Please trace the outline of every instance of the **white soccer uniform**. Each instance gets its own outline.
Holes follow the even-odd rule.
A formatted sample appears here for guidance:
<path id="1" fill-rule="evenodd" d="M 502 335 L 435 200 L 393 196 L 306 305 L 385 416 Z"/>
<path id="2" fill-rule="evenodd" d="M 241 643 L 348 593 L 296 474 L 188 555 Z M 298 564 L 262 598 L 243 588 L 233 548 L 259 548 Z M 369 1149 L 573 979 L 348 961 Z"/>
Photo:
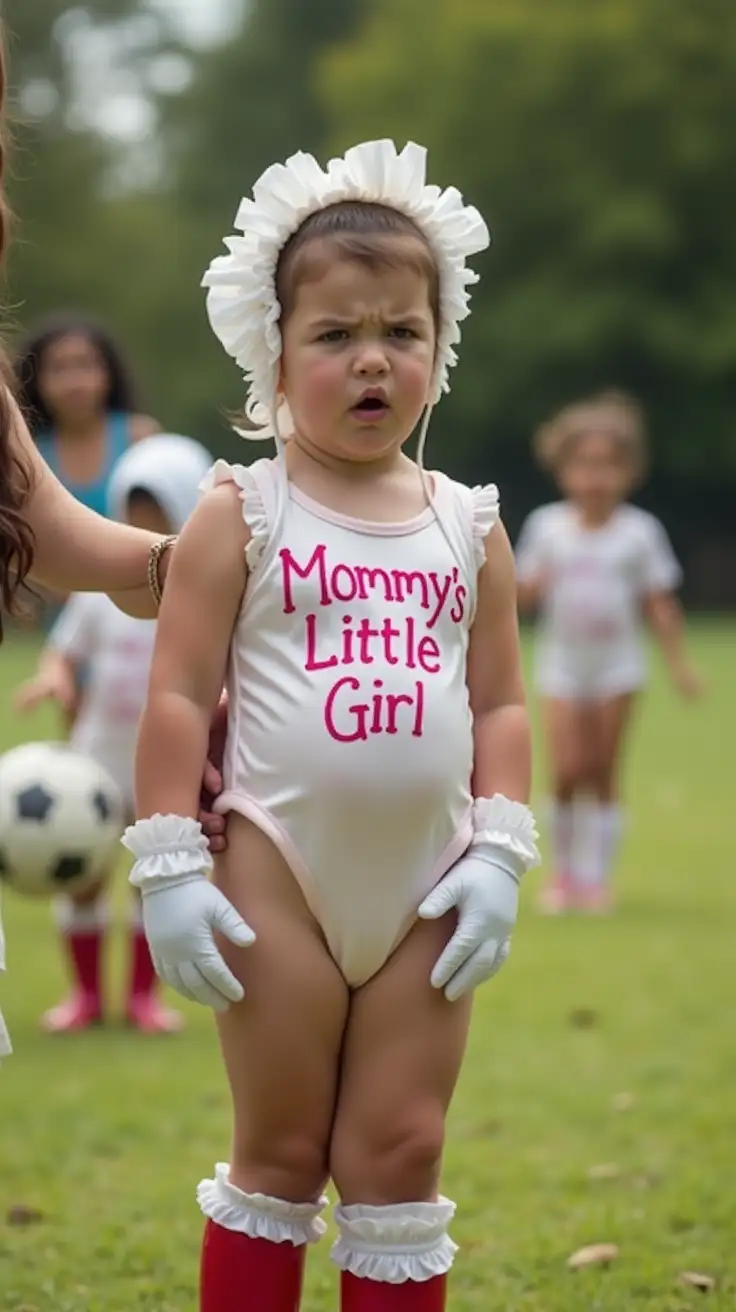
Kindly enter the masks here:
<path id="1" fill-rule="evenodd" d="M 542 582 L 540 634 L 536 652 L 536 684 L 545 696 L 571 700 L 600 698 L 637 690 L 646 680 L 646 667 L 641 604 L 650 593 L 675 590 L 681 581 L 681 571 L 666 533 L 657 518 L 630 503 L 619 506 L 604 525 L 594 529 L 584 527 L 570 503 L 558 502 L 537 508 L 524 522 L 516 548 L 517 575 L 520 582 Z"/>
<path id="2" fill-rule="evenodd" d="M 132 808 L 134 760 L 139 720 L 145 703 L 156 632 L 156 621 L 136 619 L 120 612 L 106 594 L 73 594 L 49 636 L 49 646 L 87 667 L 82 705 L 70 739 L 74 747 L 90 756 L 108 771 L 122 792 L 127 804 Z"/>

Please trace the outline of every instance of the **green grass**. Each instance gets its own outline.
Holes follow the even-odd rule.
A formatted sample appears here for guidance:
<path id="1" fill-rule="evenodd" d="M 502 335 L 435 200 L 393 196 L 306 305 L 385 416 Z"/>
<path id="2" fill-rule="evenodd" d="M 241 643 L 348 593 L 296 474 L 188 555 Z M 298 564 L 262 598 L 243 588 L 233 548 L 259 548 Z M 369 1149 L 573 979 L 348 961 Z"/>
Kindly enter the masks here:
<path id="1" fill-rule="evenodd" d="M 702 1306 L 704 1295 L 677 1286 L 678 1272 L 694 1268 L 714 1275 L 718 1287 L 705 1304 L 723 1311 L 736 1307 L 736 1052 L 733 1017 L 734 878 L 733 853 L 736 629 L 706 624 L 695 628 L 692 647 L 711 684 L 709 699 L 696 708 L 679 704 L 658 671 L 637 724 L 626 778 L 631 817 L 620 873 L 621 910 L 608 922 L 540 921 L 530 906 L 537 880 L 530 878 L 511 964 L 479 994 L 469 1055 L 451 1116 L 444 1189 L 459 1205 L 453 1234 L 462 1247 L 452 1279 L 452 1312 L 682 1312 Z M 68 1040 L 46 1038 L 37 1029 L 38 1014 L 61 992 L 62 974 L 47 909 L 6 897 L 10 973 L 0 986 L 17 1053 L 0 1071 L 0 1309 L 4 1312 L 188 1312 L 195 1307 L 200 1218 L 194 1200 L 195 1185 L 228 1150 L 228 1102 L 209 1013 L 189 1006 L 186 1035 L 162 1041 L 134 1037 L 117 1028 Z M 0 655 L 3 747 L 20 738 L 21 728 L 6 711 L 8 690 L 32 660 L 30 648 L 9 644 Z M 325 1246 L 311 1257 L 305 1312 L 328 1312 L 336 1307 L 335 1280 Z M 599 1241 L 616 1243 L 621 1253 L 612 1266 L 570 1273 L 565 1260 L 578 1246 Z M 24 1228 L 3 1223 L 13 1204 L 38 1209 L 43 1219 Z M 605 1162 L 618 1167 L 616 1178 L 590 1179 L 589 1170 Z M 31 727 L 35 736 L 49 735 L 53 721 L 40 715 Z M 110 973 L 119 980 L 121 961 L 114 955 Z"/>

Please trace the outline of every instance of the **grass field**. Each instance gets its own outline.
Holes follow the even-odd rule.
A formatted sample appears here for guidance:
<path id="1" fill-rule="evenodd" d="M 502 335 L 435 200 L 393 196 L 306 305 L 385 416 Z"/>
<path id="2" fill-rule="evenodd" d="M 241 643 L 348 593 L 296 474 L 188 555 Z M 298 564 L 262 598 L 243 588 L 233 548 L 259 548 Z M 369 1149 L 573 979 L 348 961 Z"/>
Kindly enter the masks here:
<path id="1" fill-rule="evenodd" d="M 678 703 L 658 672 L 637 724 L 626 778 L 631 817 L 620 872 L 621 909 L 610 921 L 543 921 L 533 913 L 531 876 L 510 965 L 478 997 L 470 1052 L 451 1116 L 444 1189 L 460 1205 L 453 1233 L 461 1247 L 451 1286 L 451 1312 L 682 1312 L 705 1305 L 723 1312 L 736 1308 L 736 1031 L 734 1027 L 734 787 L 736 628 L 705 624 L 693 628 L 693 651 L 711 684 L 708 700 L 696 708 Z M 228 1103 L 209 1012 L 188 1006 L 188 1031 L 175 1039 L 145 1040 L 117 1028 L 72 1039 L 47 1039 L 37 1029 L 38 1014 L 59 996 L 63 976 L 46 909 L 5 898 L 10 970 L 0 985 L 16 1053 L 0 1070 L 0 1310 L 6 1312 L 194 1312 L 200 1222 L 194 1187 L 228 1151 Z M 21 729 L 7 708 L 9 690 L 31 661 L 31 648 L 9 644 L 0 650 L 0 748 L 20 739 Z M 311 1256 L 305 1312 L 333 1312 L 337 1305 L 335 1276 L 324 1247 Z M 570 1272 L 565 1261 L 580 1246 L 600 1241 L 620 1246 L 612 1265 Z M 678 1284 L 678 1274 L 689 1269 L 712 1275 L 717 1288 L 707 1295 Z M 54 719 L 40 714 L 27 728 L 34 737 L 49 736 Z M 40 1213 L 30 1225 L 8 1224 L 14 1206 Z M 112 954 L 111 979 L 120 977 L 120 957 Z"/>

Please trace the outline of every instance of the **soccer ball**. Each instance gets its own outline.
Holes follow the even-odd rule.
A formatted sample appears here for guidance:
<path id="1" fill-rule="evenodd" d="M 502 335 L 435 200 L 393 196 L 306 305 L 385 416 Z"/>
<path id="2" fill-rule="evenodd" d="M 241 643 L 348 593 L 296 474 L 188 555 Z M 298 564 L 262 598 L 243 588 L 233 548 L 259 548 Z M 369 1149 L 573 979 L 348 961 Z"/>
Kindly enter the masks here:
<path id="1" fill-rule="evenodd" d="M 28 743 L 0 755 L 0 883 L 28 897 L 50 897 L 65 891 L 81 891 L 92 884 L 114 857 L 124 826 L 124 804 L 119 790 L 106 771 L 88 757 L 60 742 Z"/>

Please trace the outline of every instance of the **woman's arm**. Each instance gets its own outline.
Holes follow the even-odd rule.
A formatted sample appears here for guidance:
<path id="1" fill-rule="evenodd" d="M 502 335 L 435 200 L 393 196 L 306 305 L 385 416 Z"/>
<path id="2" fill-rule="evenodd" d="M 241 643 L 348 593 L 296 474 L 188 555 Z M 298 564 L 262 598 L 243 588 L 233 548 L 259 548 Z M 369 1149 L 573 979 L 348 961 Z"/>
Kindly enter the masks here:
<path id="1" fill-rule="evenodd" d="M 211 719 L 222 690 L 230 642 L 246 582 L 245 550 L 248 538 L 235 485 L 223 483 L 202 500 L 184 528 L 172 561 L 159 619 L 147 701 L 140 724 L 136 763 L 136 804 L 140 819 L 159 813 L 187 817 L 197 816 L 202 770 L 206 759 Z"/>
<path id="2" fill-rule="evenodd" d="M 15 402 L 9 398 L 13 426 L 10 436 L 23 460 L 31 469 L 32 489 L 26 509 L 26 516 L 35 536 L 33 579 L 62 594 L 78 591 L 107 592 L 120 609 L 140 618 L 155 618 L 156 607 L 147 584 L 147 573 L 150 547 L 159 539 L 154 535 L 104 518 L 80 504 L 63 486 L 48 467 L 38 451 Z"/>
<path id="3" fill-rule="evenodd" d="M 502 523 L 498 521 L 486 539 L 486 560 L 479 573 L 477 607 L 469 644 L 467 675 L 471 709 L 473 713 L 475 746 L 473 796 L 488 798 L 499 792 L 512 800 L 527 803 L 531 785 L 531 739 L 520 660 L 514 560 L 508 537 Z"/>

